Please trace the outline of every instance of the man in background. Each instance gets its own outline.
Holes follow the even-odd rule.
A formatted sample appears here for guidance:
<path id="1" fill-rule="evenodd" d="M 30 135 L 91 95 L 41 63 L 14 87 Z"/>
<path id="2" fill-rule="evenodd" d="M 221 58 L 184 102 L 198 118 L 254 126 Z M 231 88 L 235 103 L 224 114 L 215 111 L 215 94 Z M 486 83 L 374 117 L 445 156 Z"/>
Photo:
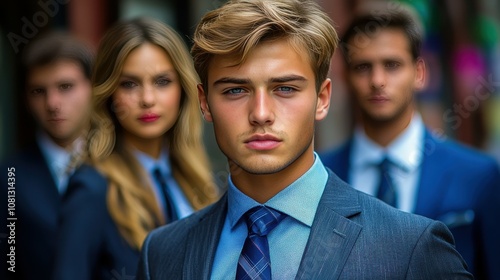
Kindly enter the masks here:
<path id="1" fill-rule="evenodd" d="M 330 168 L 341 178 L 357 189 L 377 197 L 389 204 L 404 211 L 418 214 L 444 222 L 454 235 L 457 249 L 465 259 L 471 272 L 479 279 L 492 279 L 500 276 L 500 224 L 497 217 L 500 212 L 500 175 L 498 167 L 493 159 L 456 143 L 438 138 L 427 129 L 415 107 L 414 94 L 424 87 L 426 72 L 425 64 L 420 54 L 421 34 L 411 15 L 401 7 L 383 13 L 363 15 L 355 19 L 344 35 L 342 46 L 347 67 L 346 78 L 356 106 L 359 110 L 360 121 L 349 141 L 339 148 L 320 155 L 326 166 Z"/>
<path id="2" fill-rule="evenodd" d="M 2 226 L 0 232 L 9 236 L 15 231 L 15 242 L 5 239 L 1 239 L 2 273 L 7 273 L 7 279 L 50 279 L 54 251 L 57 244 L 56 235 L 60 210 L 68 179 L 72 172 L 71 160 L 78 155 L 89 125 L 92 94 L 90 81 L 93 53 L 81 42 L 66 34 L 58 33 L 49 33 L 28 44 L 23 54 L 24 94 L 27 107 L 37 125 L 35 141 L 17 154 L 1 163 L 2 198 L 0 203 L 1 209 Z M 7 194 L 15 199 L 15 209 L 8 213 Z M 10 262 L 12 253 L 15 253 L 15 263 Z M 16 226 L 7 228 L 5 222 L 9 225 L 12 221 Z M 17 220 L 7 220 L 6 214 Z"/>

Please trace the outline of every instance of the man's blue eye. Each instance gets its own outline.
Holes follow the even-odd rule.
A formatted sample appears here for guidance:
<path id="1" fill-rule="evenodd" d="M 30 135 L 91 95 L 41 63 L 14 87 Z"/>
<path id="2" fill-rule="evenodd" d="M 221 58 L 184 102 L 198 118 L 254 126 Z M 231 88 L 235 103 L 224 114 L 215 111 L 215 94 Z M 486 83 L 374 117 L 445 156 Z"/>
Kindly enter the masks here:
<path id="1" fill-rule="evenodd" d="M 243 92 L 244 90 L 241 88 L 232 88 L 234 89 L 230 89 L 226 91 L 226 93 L 231 94 L 239 94 Z"/>

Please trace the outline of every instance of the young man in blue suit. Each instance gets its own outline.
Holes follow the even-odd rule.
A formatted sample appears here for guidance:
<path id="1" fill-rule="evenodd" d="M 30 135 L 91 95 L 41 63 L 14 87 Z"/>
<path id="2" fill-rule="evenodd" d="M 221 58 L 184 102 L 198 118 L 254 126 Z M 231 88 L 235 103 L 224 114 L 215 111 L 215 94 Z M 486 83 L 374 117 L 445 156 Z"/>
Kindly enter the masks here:
<path id="1" fill-rule="evenodd" d="M 198 87 L 202 113 L 206 120 L 213 123 L 217 143 L 228 160 L 230 173 L 227 193 L 215 204 L 182 220 L 152 232 L 143 245 L 138 279 L 424 279 L 471 279 L 463 260 L 454 248 L 451 234 L 442 223 L 394 209 L 374 198 L 350 187 L 324 166 L 313 148 L 314 124 L 328 114 L 332 82 L 327 78 L 331 57 L 339 41 L 330 19 L 314 1 L 292 0 L 234 0 L 205 15 L 195 31 L 192 53 L 202 83 Z"/>
<path id="2" fill-rule="evenodd" d="M 420 55 L 421 36 L 411 16 L 402 9 L 393 12 L 365 15 L 355 19 L 345 33 L 342 45 L 347 65 L 346 74 L 347 80 L 360 113 L 360 123 L 349 141 L 339 148 L 320 155 L 325 165 L 330 168 L 341 178 L 357 189 L 380 198 L 402 210 L 443 221 L 454 235 L 457 249 L 465 259 L 471 272 L 479 279 L 498 279 L 500 275 L 500 225 L 497 220 L 500 210 L 500 173 L 494 160 L 470 149 L 435 136 L 427 129 L 415 108 L 414 93 L 423 87 L 426 74 L 425 64 Z M 381 179 L 390 181 L 390 195 L 382 190 Z M 386 172 L 379 169 L 383 158 L 389 162 Z"/>
<path id="3" fill-rule="evenodd" d="M 14 239 L 2 239 L 0 244 L 2 256 L 2 275 L 6 274 L 6 279 L 50 279 L 55 249 L 57 244 L 56 235 L 62 200 L 68 179 L 72 172 L 70 165 L 71 155 L 77 155 L 88 127 L 91 107 L 91 93 L 90 76 L 93 54 L 84 44 L 69 35 L 58 33 L 49 33 L 30 43 L 23 54 L 23 63 L 25 79 L 25 98 L 27 106 L 37 124 L 36 138 L 33 144 L 1 163 L 2 198 L 0 203 L 1 207 L 2 228 L 0 232 L 9 236 L 15 235 Z M 14 215 L 8 217 L 17 219 L 7 221 L 7 193 L 15 198 Z M 8 181 L 8 170 L 13 171 L 12 179 Z M 15 227 L 6 228 L 6 224 L 14 223 Z M 12 182 L 8 193 L 8 182 Z"/>

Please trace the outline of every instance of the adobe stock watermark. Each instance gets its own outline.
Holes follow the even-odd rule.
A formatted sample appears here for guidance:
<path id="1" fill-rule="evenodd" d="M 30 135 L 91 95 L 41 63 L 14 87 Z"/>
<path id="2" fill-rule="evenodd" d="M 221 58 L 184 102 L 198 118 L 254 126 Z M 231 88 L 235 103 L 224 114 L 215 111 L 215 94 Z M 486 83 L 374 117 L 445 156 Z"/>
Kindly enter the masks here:
<path id="1" fill-rule="evenodd" d="M 21 34 L 17 34 L 13 32 L 8 33 L 7 36 L 10 43 L 16 54 L 19 52 L 19 48 L 22 44 L 26 45 L 30 39 L 34 38 L 39 32 L 40 28 L 46 26 L 49 22 L 49 17 L 51 18 L 57 15 L 60 10 L 60 5 L 66 5 L 71 0 L 39 0 L 37 3 L 41 9 L 33 14 L 31 20 L 24 16 L 21 19 L 22 24 L 21 30 Z"/>
<path id="2" fill-rule="evenodd" d="M 493 81 L 493 76 L 491 73 L 488 77 L 488 80 L 481 76 L 478 77 L 479 84 L 476 87 L 473 94 L 466 97 L 461 103 L 457 103 L 453 104 L 452 108 L 446 110 L 443 114 L 443 122 L 450 124 L 450 127 L 454 130 L 458 129 L 462 125 L 463 119 L 467 119 L 472 113 L 478 109 L 482 102 L 490 98 L 492 94 L 496 92 L 496 89 L 500 87 L 500 81 Z"/>

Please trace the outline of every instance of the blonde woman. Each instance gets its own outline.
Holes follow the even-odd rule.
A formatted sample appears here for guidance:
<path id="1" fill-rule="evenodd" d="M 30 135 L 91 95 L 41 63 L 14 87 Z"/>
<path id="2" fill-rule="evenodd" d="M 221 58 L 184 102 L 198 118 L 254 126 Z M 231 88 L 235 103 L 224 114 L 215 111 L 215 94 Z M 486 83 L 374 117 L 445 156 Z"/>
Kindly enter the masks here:
<path id="1" fill-rule="evenodd" d="M 179 35 L 169 27 L 155 20 L 141 18 L 118 23 L 105 34 L 98 51 L 92 80 L 94 109 L 88 141 L 87 158 L 90 165 L 82 165 L 71 179 L 64 207 L 55 272 L 55 279 L 109 279 L 135 275 L 141 245 L 148 232 L 161 225 L 184 217 L 216 200 L 218 196 L 208 165 L 208 160 L 202 142 L 202 124 L 197 97 L 198 77 L 193 67 L 191 56 Z"/>

